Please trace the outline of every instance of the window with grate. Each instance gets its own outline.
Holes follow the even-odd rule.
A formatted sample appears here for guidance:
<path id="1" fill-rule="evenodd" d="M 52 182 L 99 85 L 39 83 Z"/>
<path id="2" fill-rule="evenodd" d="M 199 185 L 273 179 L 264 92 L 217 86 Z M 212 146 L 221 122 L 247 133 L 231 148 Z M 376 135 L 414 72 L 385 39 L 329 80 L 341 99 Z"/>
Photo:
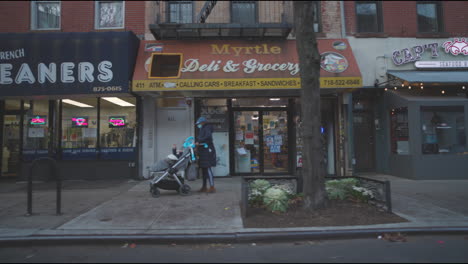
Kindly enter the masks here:
<path id="1" fill-rule="evenodd" d="M 31 1 L 31 28 L 34 30 L 39 30 L 43 29 L 47 30 L 60 29 L 61 5 L 60 1 Z"/>
<path id="2" fill-rule="evenodd" d="M 180 23 L 178 24 L 187 23 L 193 23 L 193 2 L 191 1 L 168 1 L 168 10 L 169 14 L 168 18 L 170 23 Z"/>
<path id="3" fill-rule="evenodd" d="M 442 12 L 441 7 L 439 2 L 424 2 L 420 3 L 417 3 L 417 14 L 418 32 L 423 33 L 435 33 L 442 32 Z"/>
<path id="4" fill-rule="evenodd" d="M 383 27 L 382 24 L 382 20 L 381 3 L 377 1 L 356 1 L 356 6 L 357 28 L 357 32 L 362 33 L 375 33 L 382 32 Z"/>
<path id="5" fill-rule="evenodd" d="M 232 1 L 231 4 L 231 23 L 248 24 L 255 24 L 257 21 L 257 5 L 256 1 Z"/>
<path id="6" fill-rule="evenodd" d="M 96 1 L 95 4 L 95 28 L 98 29 L 121 28 L 124 28 L 124 18 L 125 14 L 124 7 L 124 1 Z"/>

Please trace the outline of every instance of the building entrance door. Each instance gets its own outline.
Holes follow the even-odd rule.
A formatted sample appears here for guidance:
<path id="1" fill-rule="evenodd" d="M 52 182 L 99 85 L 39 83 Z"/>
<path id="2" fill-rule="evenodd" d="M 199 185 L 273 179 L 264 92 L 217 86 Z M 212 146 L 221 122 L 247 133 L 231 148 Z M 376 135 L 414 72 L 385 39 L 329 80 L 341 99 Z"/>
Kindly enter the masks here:
<path id="1" fill-rule="evenodd" d="M 356 163 L 355 168 L 357 172 L 363 172 L 374 171 L 375 169 L 374 163 L 375 151 L 373 132 L 373 119 L 371 111 L 353 111 L 353 117 L 354 136 L 354 140 Z"/>
<path id="2" fill-rule="evenodd" d="M 20 114 L 10 113 L 7 112 L 3 117 L 3 124 L 2 131 L 3 135 L 2 144 L 1 175 L 3 177 L 13 177 L 17 176 L 17 171 L 19 167 L 20 138 Z"/>
<path id="3" fill-rule="evenodd" d="M 287 174 L 290 172 L 290 162 L 288 132 L 288 116 L 287 111 L 283 110 L 259 108 L 252 108 L 243 110 L 237 109 L 233 111 L 233 135 L 231 157 L 234 162 L 233 173 L 237 175 L 243 174 L 252 175 L 258 175 Z"/>

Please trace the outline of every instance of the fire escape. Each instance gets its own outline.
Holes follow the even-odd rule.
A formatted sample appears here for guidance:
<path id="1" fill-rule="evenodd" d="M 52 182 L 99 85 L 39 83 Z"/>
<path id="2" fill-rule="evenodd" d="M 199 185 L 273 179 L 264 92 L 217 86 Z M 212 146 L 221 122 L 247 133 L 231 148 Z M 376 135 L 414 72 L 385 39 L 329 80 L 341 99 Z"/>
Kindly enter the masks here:
<path id="1" fill-rule="evenodd" d="M 287 20 L 287 16 L 283 8 L 280 15 L 281 21 L 277 23 L 262 23 L 258 22 L 258 11 L 255 15 L 255 22 L 251 19 L 244 19 L 249 17 L 245 17 L 239 21 L 233 22 L 233 18 L 229 23 L 205 23 L 208 18 L 212 13 L 217 5 L 218 1 L 206 1 L 195 19 L 185 22 L 177 21 L 169 22 L 168 17 L 170 12 L 167 6 L 175 2 L 184 2 L 182 1 L 166 1 L 165 14 L 165 19 L 160 19 L 160 12 L 155 24 L 149 24 L 150 30 L 156 39 L 161 40 L 179 40 L 202 39 L 238 39 L 242 38 L 247 39 L 286 39 L 293 27 L 291 22 Z M 253 2 L 257 11 L 257 1 L 232 1 L 243 3 L 249 2 L 250 5 Z M 231 7 L 230 10 L 232 16 L 232 3 L 230 2 Z M 190 5 L 192 1 L 185 1 Z M 288 2 L 283 0 L 283 6 L 285 6 L 284 2 Z"/>

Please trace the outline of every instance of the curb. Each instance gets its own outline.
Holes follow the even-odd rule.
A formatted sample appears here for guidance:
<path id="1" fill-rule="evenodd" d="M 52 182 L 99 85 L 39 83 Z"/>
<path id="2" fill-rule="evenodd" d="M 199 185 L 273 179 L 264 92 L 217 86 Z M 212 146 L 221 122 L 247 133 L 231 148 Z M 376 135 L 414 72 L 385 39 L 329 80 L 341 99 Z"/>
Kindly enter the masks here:
<path id="1" fill-rule="evenodd" d="M 289 231 L 267 232 L 244 232 L 217 234 L 204 233 L 200 234 L 194 234 L 142 235 L 53 235 L 18 237 L 8 237 L 0 238 L 0 245 L 18 246 L 25 245 L 66 244 L 124 242 L 130 241 L 134 242 L 160 244 L 181 243 L 241 243 L 265 241 L 278 241 L 331 239 L 348 239 L 376 237 L 385 233 L 401 233 L 418 235 L 425 234 L 461 234 L 468 233 L 468 227 L 432 227 L 430 228 L 395 228 L 373 229 L 338 230 L 316 231 Z"/>

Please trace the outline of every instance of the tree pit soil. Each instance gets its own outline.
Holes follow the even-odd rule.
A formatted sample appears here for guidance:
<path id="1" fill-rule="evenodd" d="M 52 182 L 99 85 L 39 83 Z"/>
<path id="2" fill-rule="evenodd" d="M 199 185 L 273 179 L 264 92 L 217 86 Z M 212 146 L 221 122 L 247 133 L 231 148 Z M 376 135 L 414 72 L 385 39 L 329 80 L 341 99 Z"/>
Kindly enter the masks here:
<path id="1" fill-rule="evenodd" d="M 286 213 L 273 213 L 264 208 L 252 207 L 247 207 L 247 217 L 243 218 L 244 228 L 277 228 L 300 227 L 338 226 L 369 225 L 407 222 L 409 221 L 395 214 L 384 211 L 371 204 L 347 200 L 327 200 L 325 207 L 317 210 L 307 210 L 303 208 L 301 203 L 290 205 Z"/>

